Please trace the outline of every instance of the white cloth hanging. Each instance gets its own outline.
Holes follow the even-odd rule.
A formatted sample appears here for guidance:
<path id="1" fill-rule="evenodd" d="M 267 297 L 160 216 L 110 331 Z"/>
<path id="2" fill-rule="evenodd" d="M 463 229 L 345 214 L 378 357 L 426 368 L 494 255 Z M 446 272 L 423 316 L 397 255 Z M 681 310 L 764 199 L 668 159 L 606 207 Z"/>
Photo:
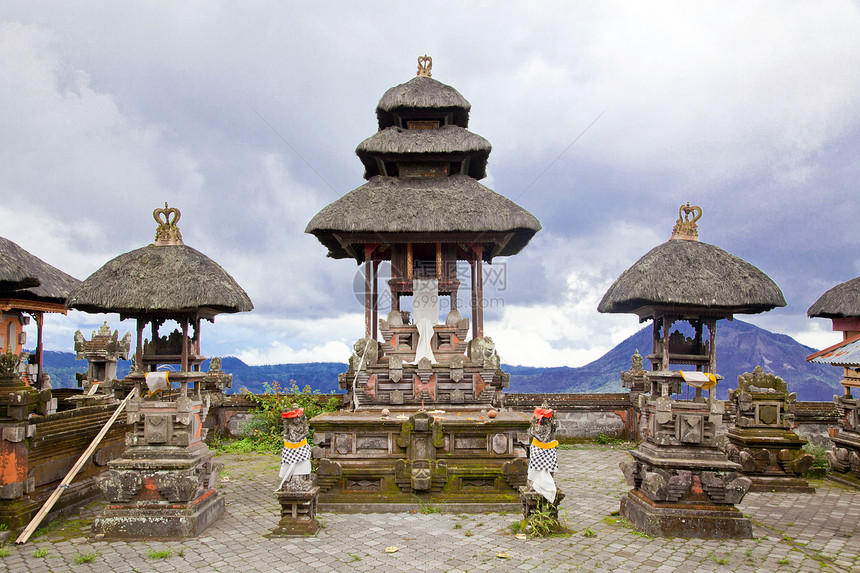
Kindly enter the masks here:
<path id="1" fill-rule="evenodd" d="M 436 362 L 432 349 L 431 341 L 434 334 L 433 326 L 438 322 L 439 309 L 438 296 L 438 279 L 413 279 L 413 316 L 418 332 L 418 342 L 414 364 L 426 357 L 432 363 Z"/>

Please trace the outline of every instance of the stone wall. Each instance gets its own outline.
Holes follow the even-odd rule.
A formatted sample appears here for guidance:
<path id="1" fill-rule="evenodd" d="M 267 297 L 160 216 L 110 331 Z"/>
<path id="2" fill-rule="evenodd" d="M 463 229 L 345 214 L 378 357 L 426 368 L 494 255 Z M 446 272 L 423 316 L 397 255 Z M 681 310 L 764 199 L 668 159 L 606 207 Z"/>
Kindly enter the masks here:
<path id="1" fill-rule="evenodd" d="M 636 425 L 639 416 L 632 405 L 629 393 L 602 393 L 598 394 L 562 393 L 505 393 L 505 406 L 515 411 L 530 413 L 538 406 L 546 405 L 555 410 L 559 422 L 558 439 L 564 443 L 592 440 L 601 434 L 612 439 L 636 440 L 637 436 Z M 835 404 L 830 402 L 798 402 L 796 409 L 796 431 L 800 437 L 819 444 L 829 445 L 828 428 L 838 427 L 839 414 Z M 246 435 L 245 425 L 252 417 L 250 412 L 257 404 L 241 396 L 227 396 L 221 404 L 212 408 L 207 423 L 211 429 L 219 428 L 222 438 L 231 439 Z M 733 425 L 735 416 L 731 404 L 726 403 L 725 425 Z"/>

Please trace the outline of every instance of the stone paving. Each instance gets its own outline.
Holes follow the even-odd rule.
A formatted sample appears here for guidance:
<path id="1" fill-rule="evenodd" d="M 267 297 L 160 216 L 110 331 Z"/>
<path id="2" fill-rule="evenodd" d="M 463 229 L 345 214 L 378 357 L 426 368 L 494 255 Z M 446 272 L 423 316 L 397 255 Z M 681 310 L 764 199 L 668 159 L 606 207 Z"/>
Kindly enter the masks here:
<path id="1" fill-rule="evenodd" d="M 223 455 L 218 458 L 225 463 L 220 490 L 227 498 L 227 513 L 200 538 L 174 541 L 122 542 L 93 541 L 87 538 L 89 525 L 104 503 L 93 503 L 76 515 L 60 519 L 43 528 L 24 546 L 7 545 L 0 553 L 0 571 L 24 572 L 153 571 L 249 572 L 254 571 L 371 571 L 375 572 L 434 571 L 667 571 L 860 571 L 860 492 L 831 482 L 813 479 L 817 494 L 748 494 L 739 508 L 754 521 L 754 539 L 738 541 L 650 538 L 634 531 L 614 514 L 627 488 L 617 464 L 629 455 L 624 448 L 587 446 L 559 451 L 560 472 L 555 477 L 566 494 L 562 514 L 572 534 L 542 539 L 517 539 L 510 526 L 522 516 L 515 514 L 366 514 L 362 515 L 320 514 L 324 527 L 316 537 L 299 539 L 267 538 L 278 522 L 278 505 L 271 491 L 276 487 L 278 457 L 259 455 Z M 399 548 L 395 553 L 384 552 L 389 545 Z"/>

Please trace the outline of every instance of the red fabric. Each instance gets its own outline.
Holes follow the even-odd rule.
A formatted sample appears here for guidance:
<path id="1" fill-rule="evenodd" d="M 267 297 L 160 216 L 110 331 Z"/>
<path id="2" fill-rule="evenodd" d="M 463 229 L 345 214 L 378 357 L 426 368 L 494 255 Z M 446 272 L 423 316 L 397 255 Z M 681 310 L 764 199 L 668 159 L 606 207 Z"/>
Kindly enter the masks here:
<path id="1" fill-rule="evenodd" d="M 551 418 L 553 415 L 553 409 L 547 409 L 541 408 L 537 407 L 539 408 L 535 408 L 533 416 L 539 419 L 544 418 Z"/>
<path id="2" fill-rule="evenodd" d="M 282 413 L 282 417 L 283 419 L 299 417 L 303 415 L 303 408 L 299 408 L 291 411 L 287 411 Z"/>

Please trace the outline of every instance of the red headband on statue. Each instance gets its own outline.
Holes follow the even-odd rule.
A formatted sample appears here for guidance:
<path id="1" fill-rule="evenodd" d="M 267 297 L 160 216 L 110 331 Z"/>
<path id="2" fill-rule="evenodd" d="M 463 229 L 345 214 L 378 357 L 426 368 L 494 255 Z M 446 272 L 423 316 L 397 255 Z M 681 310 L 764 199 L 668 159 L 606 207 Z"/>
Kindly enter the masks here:
<path id="1" fill-rule="evenodd" d="M 544 418 L 551 418 L 553 415 L 553 409 L 538 408 L 535 408 L 533 416 L 539 419 Z"/>
<path id="2" fill-rule="evenodd" d="M 291 418 L 295 418 L 299 417 L 303 415 L 303 408 L 299 408 L 291 411 L 287 411 L 282 413 L 282 418 L 285 419 Z"/>

